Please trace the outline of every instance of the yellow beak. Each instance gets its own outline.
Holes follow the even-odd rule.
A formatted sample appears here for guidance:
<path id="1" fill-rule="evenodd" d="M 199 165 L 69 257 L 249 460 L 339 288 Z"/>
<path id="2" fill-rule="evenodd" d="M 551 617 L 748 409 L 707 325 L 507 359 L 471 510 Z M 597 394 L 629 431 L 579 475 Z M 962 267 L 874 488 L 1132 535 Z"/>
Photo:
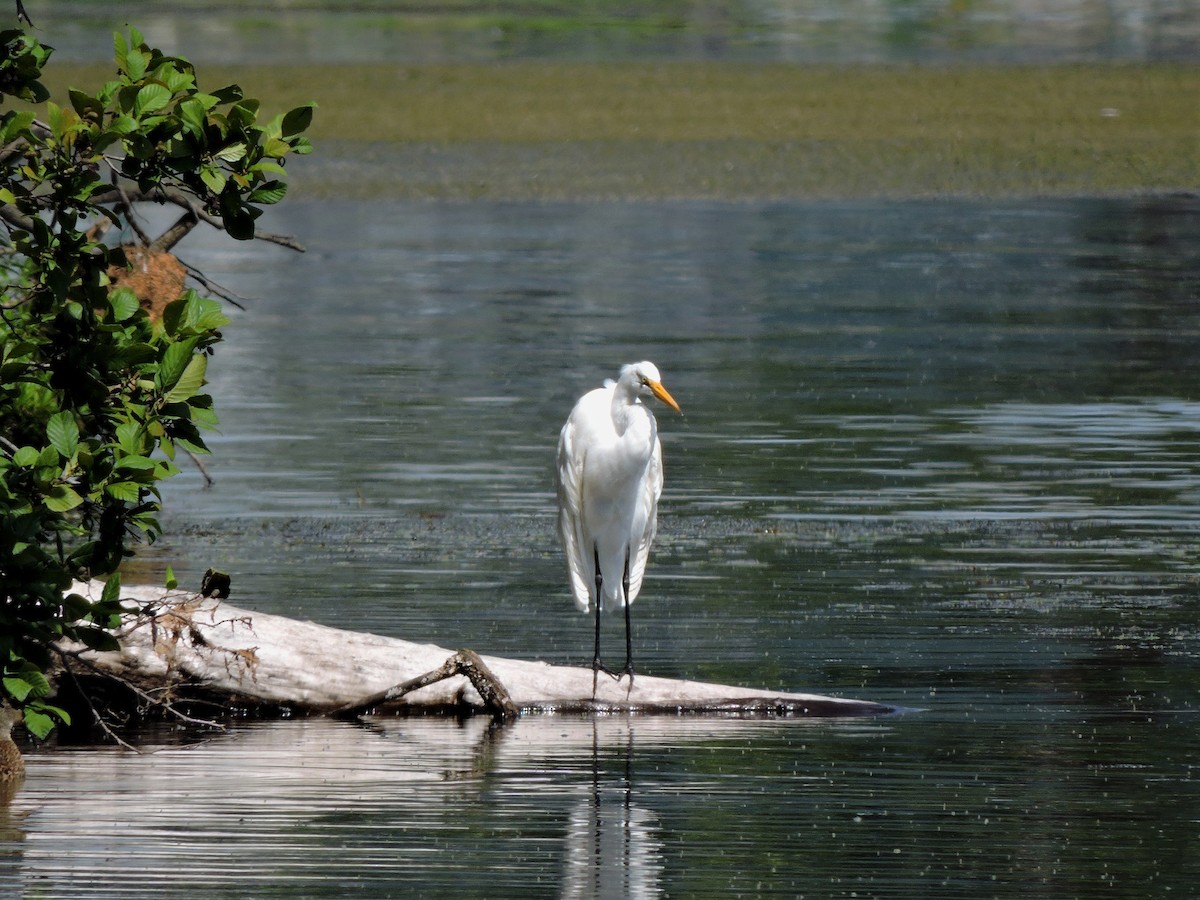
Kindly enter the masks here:
<path id="1" fill-rule="evenodd" d="M 652 392 L 658 399 L 666 404 L 680 414 L 682 414 L 680 407 L 663 385 L 659 382 L 648 380 L 645 382 Z"/>

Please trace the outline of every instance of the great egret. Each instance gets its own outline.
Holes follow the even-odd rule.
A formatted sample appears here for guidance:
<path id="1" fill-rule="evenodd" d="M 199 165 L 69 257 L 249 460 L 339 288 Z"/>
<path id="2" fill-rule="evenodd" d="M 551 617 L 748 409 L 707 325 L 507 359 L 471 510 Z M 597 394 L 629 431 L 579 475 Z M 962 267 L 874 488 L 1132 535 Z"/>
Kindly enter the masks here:
<path id="1" fill-rule="evenodd" d="M 576 605 L 583 613 L 595 607 L 595 646 L 593 672 L 603 671 L 619 679 L 627 673 L 633 682 L 632 647 L 629 606 L 638 595 L 652 541 L 656 532 L 656 509 L 663 482 L 661 451 L 656 420 L 641 398 L 656 397 L 679 413 L 681 408 L 663 386 L 657 366 L 647 361 L 623 366 L 618 379 L 585 394 L 574 407 L 560 434 L 557 461 L 557 492 L 559 507 L 559 529 L 567 559 L 571 587 Z M 619 675 L 602 665 L 600 654 L 600 606 L 607 612 L 624 606 L 626 633 L 626 664 Z"/>

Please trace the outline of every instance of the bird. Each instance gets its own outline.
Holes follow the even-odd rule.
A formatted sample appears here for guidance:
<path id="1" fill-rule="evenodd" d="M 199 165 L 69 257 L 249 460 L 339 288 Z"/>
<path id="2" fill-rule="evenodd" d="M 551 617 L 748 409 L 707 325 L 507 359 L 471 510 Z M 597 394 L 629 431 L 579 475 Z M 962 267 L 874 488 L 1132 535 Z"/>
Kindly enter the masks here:
<path id="1" fill-rule="evenodd" d="M 561 430 L 557 453 L 556 483 L 559 533 L 565 552 L 572 595 L 580 612 L 595 611 L 595 644 L 592 665 L 594 699 L 597 673 L 603 671 L 619 681 L 627 674 L 631 690 L 634 676 L 629 606 L 638 597 L 657 523 L 657 505 L 663 486 L 662 454 L 656 419 L 643 400 L 656 398 L 681 415 L 681 408 L 662 383 L 658 367 L 648 361 L 623 365 L 616 381 L 606 380 L 603 387 L 589 391 L 578 400 Z M 600 651 L 600 608 L 607 612 L 624 608 L 626 639 L 626 663 L 618 674 L 603 666 Z"/>
<path id="2" fill-rule="evenodd" d="M 0 783 L 20 779 L 24 774 L 25 768 L 23 759 L 17 746 L 11 736 L 11 728 L 17 723 L 23 721 L 23 715 L 20 710 L 6 705 L 0 705 Z"/>

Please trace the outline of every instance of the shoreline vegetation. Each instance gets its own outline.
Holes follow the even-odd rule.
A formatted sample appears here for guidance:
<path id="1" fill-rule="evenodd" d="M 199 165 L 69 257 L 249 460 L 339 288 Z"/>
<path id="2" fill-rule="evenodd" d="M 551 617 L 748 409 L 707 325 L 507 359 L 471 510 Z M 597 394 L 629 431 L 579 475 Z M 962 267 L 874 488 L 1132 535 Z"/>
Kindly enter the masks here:
<path id="1" fill-rule="evenodd" d="M 523 61 L 485 64 L 359 64 L 312 66 L 201 66 L 201 86 L 213 89 L 235 81 L 252 87 L 266 110 L 284 110 L 315 100 L 319 106 L 310 133 L 320 152 L 292 162 L 294 194 L 312 199 L 551 200 L 631 199 L 765 200 L 957 197 L 1000 198 L 1192 193 L 1200 189 L 1200 67 L 1180 64 L 1090 64 L 971 67 L 857 66 L 683 62 L 572 63 Z M 45 80 L 56 98 L 65 98 L 67 86 L 100 84 L 110 76 L 103 66 L 52 64 Z"/>

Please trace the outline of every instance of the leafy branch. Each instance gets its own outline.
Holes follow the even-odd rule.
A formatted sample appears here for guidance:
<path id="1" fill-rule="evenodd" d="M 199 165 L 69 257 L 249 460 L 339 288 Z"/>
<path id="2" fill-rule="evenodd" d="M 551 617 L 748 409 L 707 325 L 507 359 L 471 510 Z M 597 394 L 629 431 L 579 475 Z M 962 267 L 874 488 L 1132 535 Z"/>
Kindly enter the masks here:
<path id="1" fill-rule="evenodd" d="M 176 453 L 206 453 L 202 432 L 217 423 L 211 396 L 205 392 L 207 364 L 228 320 L 217 301 L 180 288 L 163 309 L 148 313 L 135 292 L 120 284 L 129 251 L 102 241 L 109 226 L 136 228 L 134 204 L 149 202 L 178 205 L 183 214 L 161 237 L 142 240 L 150 254 L 164 254 L 199 222 L 211 223 L 239 241 L 258 237 L 299 248 L 291 239 L 255 231 L 262 209 L 286 196 L 286 161 L 313 149 L 303 133 L 312 121 L 313 105 L 304 106 L 261 122 L 259 103 L 234 85 L 204 92 L 189 61 L 153 50 L 133 28 L 115 39 L 116 76 L 93 93 L 72 89 L 65 105 L 51 100 L 39 77 L 53 50 L 21 30 L 0 31 L 0 94 L 42 109 L 8 109 L 0 118 L 0 440 L 0 698 L 23 708 L 28 729 L 42 736 L 67 713 L 49 705 L 53 645 L 65 638 L 95 649 L 113 649 L 120 610 L 119 566 L 134 544 L 159 536 L 160 481 L 177 473 Z M 73 581 L 108 578 L 98 601 L 69 590 Z"/>

